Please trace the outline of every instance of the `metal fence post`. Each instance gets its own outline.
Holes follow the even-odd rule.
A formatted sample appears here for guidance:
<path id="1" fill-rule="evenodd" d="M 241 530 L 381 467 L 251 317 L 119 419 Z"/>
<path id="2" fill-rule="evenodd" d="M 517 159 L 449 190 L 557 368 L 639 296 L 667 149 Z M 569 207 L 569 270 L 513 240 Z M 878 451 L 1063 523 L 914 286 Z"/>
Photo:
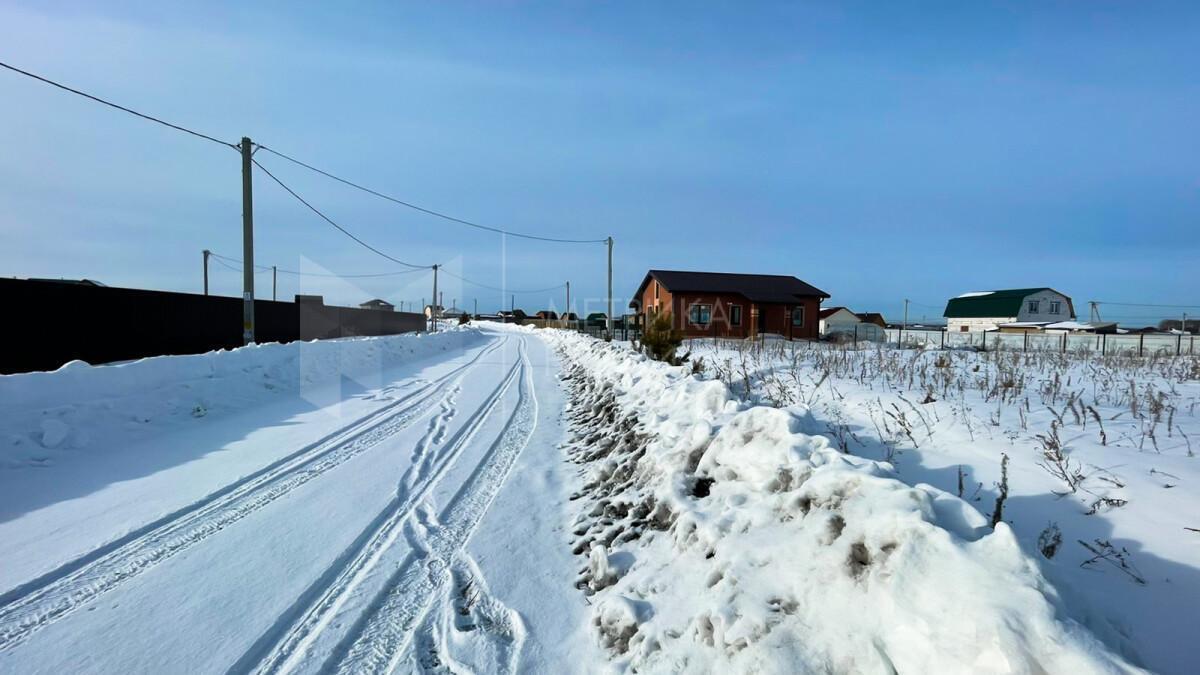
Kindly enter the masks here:
<path id="1" fill-rule="evenodd" d="M 1067 333 L 1064 332 L 1062 335 L 1061 346 L 1061 350 L 1060 348 L 1061 353 L 1065 353 L 1067 346 Z"/>
<path id="2" fill-rule="evenodd" d="M 1101 353 L 1103 357 L 1106 353 L 1106 342 L 1107 334 L 1100 334 L 1101 342 Z"/>
<path id="3" fill-rule="evenodd" d="M 1181 331 L 1177 337 L 1177 347 L 1176 354 L 1177 356 L 1181 354 L 1182 332 L 1182 326 Z"/>
<path id="4" fill-rule="evenodd" d="M 986 352 L 987 350 L 987 344 L 986 342 L 987 332 L 985 329 L 982 333 L 982 342 L 981 351 Z"/>
<path id="5" fill-rule="evenodd" d="M 1024 340 L 1023 351 L 1028 353 L 1029 341 L 1029 332 L 1027 328 L 1024 332 Z"/>
<path id="6" fill-rule="evenodd" d="M 1145 333 L 1139 333 L 1138 354 L 1139 357 L 1143 356 L 1144 352 L 1144 339 Z"/>

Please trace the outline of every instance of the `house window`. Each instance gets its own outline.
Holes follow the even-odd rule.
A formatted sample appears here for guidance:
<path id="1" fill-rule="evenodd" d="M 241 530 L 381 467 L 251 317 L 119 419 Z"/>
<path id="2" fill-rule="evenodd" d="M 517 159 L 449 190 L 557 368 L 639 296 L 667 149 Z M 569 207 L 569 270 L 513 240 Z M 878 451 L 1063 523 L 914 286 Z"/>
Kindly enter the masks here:
<path id="1" fill-rule="evenodd" d="M 705 304 L 694 304 L 689 307 L 689 320 L 692 325 L 706 326 L 711 322 L 711 305 Z"/>
<path id="2" fill-rule="evenodd" d="M 659 298 L 659 285 L 658 281 L 655 281 L 654 294 L 655 299 L 658 300 Z"/>
<path id="3" fill-rule="evenodd" d="M 1050 301 L 1049 304 L 1049 310 L 1048 310 L 1050 314 L 1061 314 L 1061 301 Z"/>
<path id="4" fill-rule="evenodd" d="M 960 332 L 968 332 L 970 328 L 966 325 L 961 325 L 960 328 Z"/>
<path id="5" fill-rule="evenodd" d="M 730 305 L 730 325 L 736 327 L 742 325 L 742 305 Z"/>
<path id="6" fill-rule="evenodd" d="M 1040 304 L 1038 300 L 1028 300 L 1028 311 L 1035 314 L 1039 312 L 1039 304 Z"/>
<path id="7" fill-rule="evenodd" d="M 804 325 L 804 307 L 793 307 L 791 315 L 791 326 L 800 327 Z"/>

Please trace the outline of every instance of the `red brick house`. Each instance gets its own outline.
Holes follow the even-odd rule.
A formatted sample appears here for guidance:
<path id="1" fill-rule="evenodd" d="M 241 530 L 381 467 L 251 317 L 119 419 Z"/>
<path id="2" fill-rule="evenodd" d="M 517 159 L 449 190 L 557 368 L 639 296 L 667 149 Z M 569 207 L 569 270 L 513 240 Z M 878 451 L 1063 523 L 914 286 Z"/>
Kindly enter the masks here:
<path id="1" fill-rule="evenodd" d="M 814 339 L 818 337 L 818 316 L 821 301 L 830 295 L 792 276 L 650 270 L 638 288 L 630 305 L 642 326 L 658 313 L 670 312 L 674 326 L 682 331 L 686 337 L 725 337 L 744 338 L 764 334 L 775 334 L 791 339 Z"/>

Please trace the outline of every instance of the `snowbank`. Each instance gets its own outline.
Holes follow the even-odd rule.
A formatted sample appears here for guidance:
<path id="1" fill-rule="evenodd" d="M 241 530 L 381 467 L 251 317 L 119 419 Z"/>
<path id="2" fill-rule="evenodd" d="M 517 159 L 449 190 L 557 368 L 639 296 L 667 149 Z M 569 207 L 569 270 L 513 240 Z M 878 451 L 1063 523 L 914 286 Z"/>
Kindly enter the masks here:
<path id="1" fill-rule="evenodd" d="M 810 672 L 1081 673 L 1137 671 L 1062 613 L 1058 596 L 1003 522 L 992 528 L 969 503 L 928 485 L 909 486 L 896 479 L 891 465 L 842 454 L 824 438 L 800 432 L 810 420 L 805 410 L 751 407 L 735 399 L 720 381 L 704 381 L 619 347 L 564 332 L 546 333 L 569 365 L 574 433 L 568 452 L 585 470 L 573 550 L 588 559 L 577 585 L 593 597 L 592 623 L 596 639 L 622 668 L 653 672 Z"/>
<path id="2" fill-rule="evenodd" d="M 457 328 L 432 335 L 417 334 L 255 345 L 197 355 L 153 357 L 116 365 L 92 366 L 76 360 L 55 371 L 0 376 L 0 466 L 20 466 L 48 461 L 52 451 L 88 448 L 95 439 L 132 439 L 163 432 L 191 419 L 238 410 L 281 395 L 300 395 L 319 405 L 340 399 L 330 392 L 346 383 L 366 389 L 384 385 L 383 373 L 402 364 L 481 340 L 477 329 Z"/>

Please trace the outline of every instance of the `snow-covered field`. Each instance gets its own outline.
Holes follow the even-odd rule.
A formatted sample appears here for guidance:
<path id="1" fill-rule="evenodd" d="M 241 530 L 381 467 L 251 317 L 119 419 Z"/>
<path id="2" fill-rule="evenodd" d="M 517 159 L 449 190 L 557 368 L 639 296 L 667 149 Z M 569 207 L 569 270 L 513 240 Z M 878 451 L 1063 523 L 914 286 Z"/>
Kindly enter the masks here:
<path id="1" fill-rule="evenodd" d="M 592 598 L 592 630 L 618 664 L 648 671 L 879 672 L 1120 672 L 1141 666 L 1164 673 L 1192 673 L 1199 652 L 1191 636 L 1200 590 L 1200 542 L 1196 460 L 1190 444 L 1200 437 L 1195 410 L 1200 392 L 1196 359 L 1102 359 L 1080 355 L 918 351 L 877 348 L 855 351 L 793 343 L 692 343 L 693 359 L 703 358 L 702 374 L 647 361 L 623 347 L 560 334 L 555 339 L 571 372 L 573 440 L 569 453 L 583 466 L 585 485 L 578 495 L 574 550 L 586 568 L 578 583 Z"/>
<path id="2" fill-rule="evenodd" d="M 0 377 L 0 671 L 16 673 L 112 672 L 197 673 L 233 672 L 556 671 L 561 663 L 592 663 L 598 656 L 585 634 L 584 602 L 571 586 L 574 562 L 561 540 L 569 477 L 560 455 L 562 401 L 554 356 L 527 331 L 465 329 L 438 334 L 259 346 L 198 356 L 155 358 L 117 366 L 69 365 L 56 372 Z"/>
<path id="3" fill-rule="evenodd" d="M 1196 492 L 1200 365 L 1192 359 L 834 347 L 786 343 L 693 343 L 695 369 L 651 362 L 628 347 L 561 331 L 495 326 L 424 335 L 274 345 L 100 367 L 71 364 L 58 371 L 0 378 L 0 673 L 538 672 L 1025 673 L 1193 672 L 1199 650 L 1189 637 L 1200 587 L 1200 538 Z"/>
<path id="4" fill-rule="evenodd" d="M 758 349 L 742 344 L 704 342 L 691 346 L 710 369 L 707 376 L 722 380 L 741 393 L 767 405 L 805 405 L 815 428 L 846 453 L 891 462 L 899 478 L 910 484 L 926 483 L 963 497 L 985 516 L 992 517 L 1007 464 L 1007 496 L 1000 515 L 1063 598 L 1065 610 L 1112 648 L 1158 673 L 1194 673 L 1200 649 L 1191 638 L 1200 592 L 1200 380 L 1200 357 L 1162 354 L 1140 358 L 1130 353 L 1105 356 L 1081 350 L 992 351 L 878 348 L 854 349 L 775 342 Z"/>

